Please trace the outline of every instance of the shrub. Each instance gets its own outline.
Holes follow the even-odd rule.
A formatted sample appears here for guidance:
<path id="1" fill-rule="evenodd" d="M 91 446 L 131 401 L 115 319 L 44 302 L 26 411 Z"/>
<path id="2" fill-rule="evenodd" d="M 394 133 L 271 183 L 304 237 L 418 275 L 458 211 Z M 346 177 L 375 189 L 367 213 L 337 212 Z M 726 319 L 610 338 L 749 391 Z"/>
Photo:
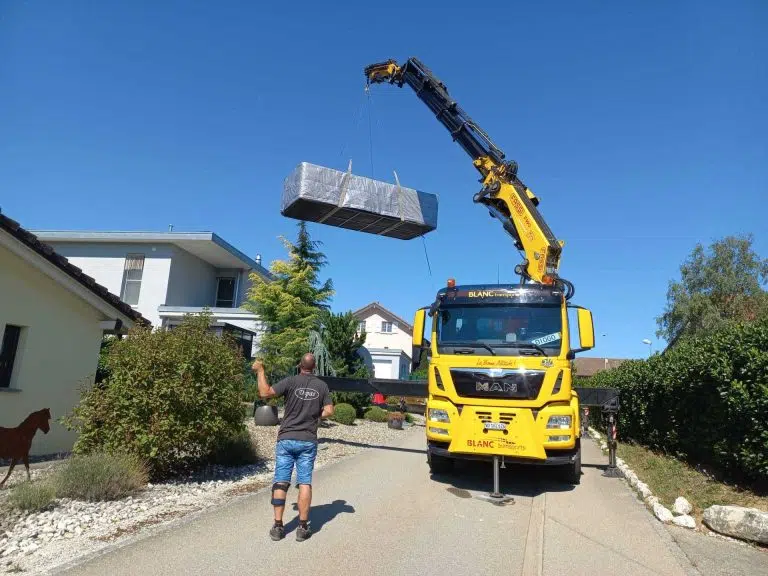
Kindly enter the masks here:
<path id="1" fill-rule="evenodd" d="M 54 485 L 48 480 L 33 482 L 26 481 L 16 485 L 11 490 L 8 498 L 8 502 L 11 507 L 25 511 L 32 512 L 42 511 L 50 506 L 56 498 L 56 490 Z"/>
<path id="2" fill-rule="evenodd" d="M 146 467 L 137 456 L 126 454 L 115 454 L 95 453 L 87 455 L 75 455 L 63 464 L 54 476 L 57 492 L 60 497 L 89 501 L 115 500 L 135 493 L 146 485 L 148 476 Z"/>
<path id="3" fill-rule="evenodd" d="M 209 330 L 210 313 L 185 317 L 181 325 L 171 330 L 151 330 L 141 327 L 134 328 L 127 338 L 114 342 L 110 347 L 106 362 L 108 375 L 104 382 L 84 390 L 80 403 L 64 422 L 68 428 L 77 432 L 78 437 L 73 450 L 77 455 L 102 451 L 109 453 L 125 452 L 134 454 L 147 464 L 150 477 L 155 479 L 173 475 L 204 463 L 216 446 L 244 428 L 243 411 L 240 403 L 243 389 L 243 357 L 228 336 L 218 336 Z"/>
<path id="4" fill-rule="evenodd" d="M 333 402 L 337 405 L 344 404 L 351 405 L 355 409 L 356 417 L 363 417 L 365 411 L 370 405 L 370 395 L 366 393 L 356 392 L 332 392 L 331 394 Z"/>
<path id="5" fill-rule="evenodd" d="M 388 417 L 388 411 L 376 406 L 369 409 L 365 414 L 365 419 L 370 421 L 379 422 L 386 422 Z"/>
<path id="6" fill-rule="evenodd" d="M 619 388 L 620 392 L 619 435 L 679 458 L 712 467 L 730 479 L 768 485 L 768 422 L 765 417 L 768 397 L 768 319 L 750 323 L 731 324 L 707 336 L 681 341 L 662 356 L 657 354 L 649 359 L 625 362 L 619 368 L 595 374 L 594 385 Z"/>
<path id="7" fill-rule="evenodd" d="M 413 417 L 410 413 L 406 413 L 405 416 L 405 420 L 408 424 L 412 424 L 414 421 Z"/>
<path id="8" fill-rule="evenodd" d="M 354 423 L 356 416 L 356 412 L 354 406 L 344 403 L 342 403 L 334 406 L 334 413 L 331 419 L 341 424 L 350 425 Z"/>
<path id="9" fill-rule="evenodd" d="M 222 441 L 216 446 L 211 455 L 209 461 L 212 464 L 227 466 L 243 466 L 257 463 L 259 460 L 257 452 L 250 434 L 247 429 L 243 429 Z"/>

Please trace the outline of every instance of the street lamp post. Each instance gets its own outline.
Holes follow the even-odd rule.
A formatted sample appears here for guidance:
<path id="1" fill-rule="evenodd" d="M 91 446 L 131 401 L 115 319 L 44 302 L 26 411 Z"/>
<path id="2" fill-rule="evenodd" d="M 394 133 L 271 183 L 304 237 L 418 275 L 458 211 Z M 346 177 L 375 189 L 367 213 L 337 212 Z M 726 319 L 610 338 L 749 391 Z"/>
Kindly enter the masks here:
<path id="1" fill-rule="evenodd" d="M 652 342 L 648 339 L 643 339 L 642 342 L 643 343 L 649 346 L 649 358 L 652 352 Z"/>

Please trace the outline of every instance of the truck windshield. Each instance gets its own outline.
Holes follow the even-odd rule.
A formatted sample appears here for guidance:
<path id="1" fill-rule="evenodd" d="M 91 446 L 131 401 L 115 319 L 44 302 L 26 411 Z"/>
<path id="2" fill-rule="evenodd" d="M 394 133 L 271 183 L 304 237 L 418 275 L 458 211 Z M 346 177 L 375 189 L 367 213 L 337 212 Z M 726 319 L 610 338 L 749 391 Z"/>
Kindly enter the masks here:
<path id="1" fill-rule="evenodd" d="M 448 306 L 440 308 L 438 314 L 438 348 L 440 353 L 453 354 L 500 355 L 558 355 L 562 344 L 562 323 L 560 306 L 554 305 L 545 305 L 501 304 L 503 305 Z"/>

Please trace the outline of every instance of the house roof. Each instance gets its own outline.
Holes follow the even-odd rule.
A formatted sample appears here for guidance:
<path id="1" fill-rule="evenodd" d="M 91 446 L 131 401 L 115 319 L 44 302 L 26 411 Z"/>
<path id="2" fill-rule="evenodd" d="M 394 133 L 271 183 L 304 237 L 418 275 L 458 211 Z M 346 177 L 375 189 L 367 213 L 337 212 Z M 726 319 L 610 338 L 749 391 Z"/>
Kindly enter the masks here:
<path id="1" fill-rule="evenodd" d="M 583 357 L 574 359 L 575 373 L 575 377 L 589 377 L 601 371 L 615 368 L 627 360 L 623 359 L 597 358 L 589 357 Z"/>
<path id="2" fill-rule="evenodd" d="M 363 319 L 373 314 L 378 314 L 392 322 L 396 322 L 400 328 L 411 336 L 413 332 L 413 326 L 389 310 L 385 308 L 378 302 L 373 302 L 358 310 L 353 313 L 358 319 Z"/>
<path id="3" fill-rule="evenodd" d="M 4 231 L 75 280 L 107 303 L 112 307 L 138 324 L 151 326 L 150 322 L 129 305 L 120 300 L 118 296 L 110 292 L 103 286 L 99 284 L 91 277 L 86 274 L 79 268 L 70 263 L 66 258 L 55 252 L 51 246 L 43 242 L 34 234 L 26 230 L 17 222 L 0 213 L 0 230 Z"/>
<path id="4" fill-rule="evenodd" d="M 213 232 L 195 232 L 91 231 L 37 230 L 33 232 L 42 240 L 46 242 L 91 243 L 124 243 L 137 244 L 160 243 L 173 244 L 219 268 L 246 268 L 254 271 L 267 280 L 272 280 L 273 276 L 266 268 L 230 244 Z"/>

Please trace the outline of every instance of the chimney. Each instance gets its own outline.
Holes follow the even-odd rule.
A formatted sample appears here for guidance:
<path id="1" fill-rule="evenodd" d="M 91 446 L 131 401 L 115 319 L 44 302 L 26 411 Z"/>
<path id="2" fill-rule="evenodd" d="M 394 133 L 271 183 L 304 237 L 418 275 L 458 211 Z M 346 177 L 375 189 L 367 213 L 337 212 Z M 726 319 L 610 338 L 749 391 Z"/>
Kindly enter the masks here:
<path id="1" fill-rule="evenodd" d="M 262 260 L 261 254 L 257 254 L 255 257 L 255 262 L 260 266 L 261 266 Z"/>

